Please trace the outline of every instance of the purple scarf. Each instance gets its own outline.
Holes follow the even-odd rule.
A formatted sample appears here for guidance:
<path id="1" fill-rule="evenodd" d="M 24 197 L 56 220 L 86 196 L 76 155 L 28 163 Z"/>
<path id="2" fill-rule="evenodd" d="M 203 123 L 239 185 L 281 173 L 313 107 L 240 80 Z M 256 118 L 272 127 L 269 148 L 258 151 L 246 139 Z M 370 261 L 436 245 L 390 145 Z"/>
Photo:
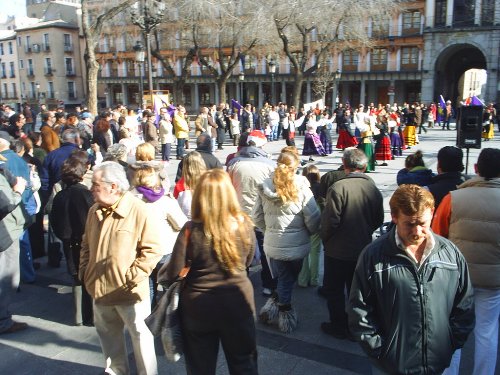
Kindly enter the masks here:
<path id="1" fill-rule="evenodd" d="M 155 190 L 142 186 L 138 186 L 137 185 L 136 190 L 143 195 L 144 199 L 148 201 L 149 202 L 155 202 L 164 196 L 164 187 L 159 190 Z"/>

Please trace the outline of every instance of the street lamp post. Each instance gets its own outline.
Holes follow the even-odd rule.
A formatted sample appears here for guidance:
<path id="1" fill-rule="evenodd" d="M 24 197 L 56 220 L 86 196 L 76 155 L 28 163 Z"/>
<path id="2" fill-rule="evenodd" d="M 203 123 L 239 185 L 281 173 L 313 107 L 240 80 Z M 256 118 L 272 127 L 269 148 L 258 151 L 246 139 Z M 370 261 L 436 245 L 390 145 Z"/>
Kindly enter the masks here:
<path id="1" fill-rule="evenodd" d="M 341 76 L 341 71 L 338 69 L 337 69 L 334 74 L 334 86 L 332 94 L 333 95 L 332 100 L 332 110 L 334 110 L 337 106 L 338 91 L 339 83 Z"/>
<path id="2" fill-rule="evenodd" d="M 245 104 L 244 97 L 244 84 L 245 76 L 243 71 L 241 71 L 238 76 L 240 84 L 240 98 L 241 104 Z"/>
<path id="3" fill-rule="evenodd" d="M 141 0 L 138 7 L 133 7 L 131 11 L 132 23 L 140 28 L 144 32 L 146 41 L 146 46 L 148 69 L 148 80 L 150 99 L 152 104 L 154 103 L 153 94 L 153 80 L 152 67 L 151 44 L 150 34 L 162 20 L 164 15 L 165 6 L 161 1 L 151 0 Z"/>
<path id="4" fill-rule="evenodd" d="M 138 40 L 133 48 L 135 52 L 135 60 L 138 65 L 139 69 L 139 105 L 141 110 L 144 109 L 143 97 L 144 93 L 143 80 L 142 68 L 145 58 L 145 53 L 144 48 L 141 42 L 139 41 Z"/>
<path id="5" fill-rule="evenodd" d="M 268 64 L 269 66 L 269 71 L 271 75 L 271 103 L 269 104 L 274 105 L 274 94 L 275 88 L 274 81 L 274 77 L 276 70 L 276 64 L 274 60 L 275 59 L 271 59 Z"/>
<path id="6" fill-rule="evenodd" d="M 36 97 L 38 109 L 40 112 L 40 86 L 39 82 L 35 82 L 36 92 Z"/>

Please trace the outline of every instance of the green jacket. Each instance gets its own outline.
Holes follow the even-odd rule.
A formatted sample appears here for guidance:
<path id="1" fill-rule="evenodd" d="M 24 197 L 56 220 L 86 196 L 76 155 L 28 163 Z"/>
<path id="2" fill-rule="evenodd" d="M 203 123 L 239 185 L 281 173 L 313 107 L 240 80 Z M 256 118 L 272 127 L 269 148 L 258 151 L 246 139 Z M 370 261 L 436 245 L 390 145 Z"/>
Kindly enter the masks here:
<path id="1" fill-rule="evenodd" d="M 351 288 L 348 311 L 350 331 L 377 367 L 390 374 L 440 374 L 448 367 L 454 351 L 463 346 L 475 323 L 473 290 L 466 261 L 458 249 L 451 241 L 434 234 L 435 246 L 429 255 L 419 267 L 405 252 L 396 245 L 394 228 L 363 250 L 356 267 Z"/>

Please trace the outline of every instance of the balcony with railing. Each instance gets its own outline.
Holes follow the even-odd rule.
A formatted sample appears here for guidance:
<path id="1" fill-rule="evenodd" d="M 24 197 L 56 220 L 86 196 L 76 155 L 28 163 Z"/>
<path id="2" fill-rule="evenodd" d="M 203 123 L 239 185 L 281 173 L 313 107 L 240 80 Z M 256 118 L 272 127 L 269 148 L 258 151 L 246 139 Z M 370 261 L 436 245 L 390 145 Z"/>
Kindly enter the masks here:
<path id="1" fill-rule="evenodd" d="M 64 52 L 73 52 L 74 46 L 73 48 L 73 44 L 64 44 Z"/>
<path id="2" fill-rule="evenodd" d="M 34 75 L 34 70 L 32 69 L 27 69 L 27 76 L 30 77 L 34 77 L 35 73 Z"/>
<path id="3" fill-rule="evenodd" d="M 17 93 L 17 91 L 6 91 L 8 92 L 3 92 L 3 98 L 8 99 L 16 99 L 18 98 Z"/>
<path id="4" fill-rule="evenodd" d="M 68 77 L 72 77 L 76 76 L 76 71 L 73 69 L 67 69 L 66 72 L 66 76 Z"/>
<path id="5" fill-rule="evenodd" d="M 44 70 L 44 75 L 47 76 L 52 76 L 53 74 L 53 69 L 50 67 L 45 67 Z"/>
<path id="6" fill-rule="evenodd" d="M 32 48 L 31 45 L 27 44 L 29 45 L 25 45 L 25 53 L 30 53 L 32 52 Z"/>
<path id="7" fill-rule="evenodd" d="M 48 43 L 43 43 L 42 46 L 43 51 L 47 52 L 50 51 L 50 44 Z"/>
<path id="8" fill-rule="evenodd" d="M 3 80 L 4 79 L 8 77 L 7 76 L 6 72 L 2 72 L 0 76 Z"/>
<path id="9" fill-rule="evenodd" d="M 16 76 L 14 71 L 11 71 L 9 75 L 9 78 L 15 78 Z"/>

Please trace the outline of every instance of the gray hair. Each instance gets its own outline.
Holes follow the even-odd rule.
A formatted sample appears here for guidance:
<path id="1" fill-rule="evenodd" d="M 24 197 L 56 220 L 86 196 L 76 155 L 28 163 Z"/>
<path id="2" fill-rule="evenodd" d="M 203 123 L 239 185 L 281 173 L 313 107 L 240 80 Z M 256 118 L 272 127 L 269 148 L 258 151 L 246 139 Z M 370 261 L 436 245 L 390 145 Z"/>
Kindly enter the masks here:
<path id="1" fill-rule="evenodd" d="M 109 160 L 109 156 L 112 158 L 111 161 L 116 160 L 123 160 L 126 158 L 128 150 L 126 146 L 123 144 L 117 143 L 112 145 L 107 149 L 107 153 L 105 157 L 106 161 Z"/>
<path id="2" fill-rule="evenodd" d="M 342 158 L 343 163 L 345 168 L 350 169 L 348 170 L 364 171 L 367 166 L 368 160 L 365 153 L 361 150 L 353 147 L 345 148 Z"/>
<path id="3" fill-rule="evenodd" d="M 102 173 L 102 180 L 109 183 L 115 183 L 119 191 L 123 193 L 130 189 L 130 185 L 128 180 L 124 169 L 121 165 L 116 162 L 112 161 L 108 161 L 101 164 L 93 168 L 94 174 L 99 171 L 103 172 Z"/>
<path id="4" fill-rule="evenodd" d="M 63 142 L 67 142 L 75 144 L 78 144 L 77 139 L 81 138 L 80 137 L 80 134 L 78 130 L 76 129 L 69 128 L 65 130 L 64 130 L 61 137 Z"/>

